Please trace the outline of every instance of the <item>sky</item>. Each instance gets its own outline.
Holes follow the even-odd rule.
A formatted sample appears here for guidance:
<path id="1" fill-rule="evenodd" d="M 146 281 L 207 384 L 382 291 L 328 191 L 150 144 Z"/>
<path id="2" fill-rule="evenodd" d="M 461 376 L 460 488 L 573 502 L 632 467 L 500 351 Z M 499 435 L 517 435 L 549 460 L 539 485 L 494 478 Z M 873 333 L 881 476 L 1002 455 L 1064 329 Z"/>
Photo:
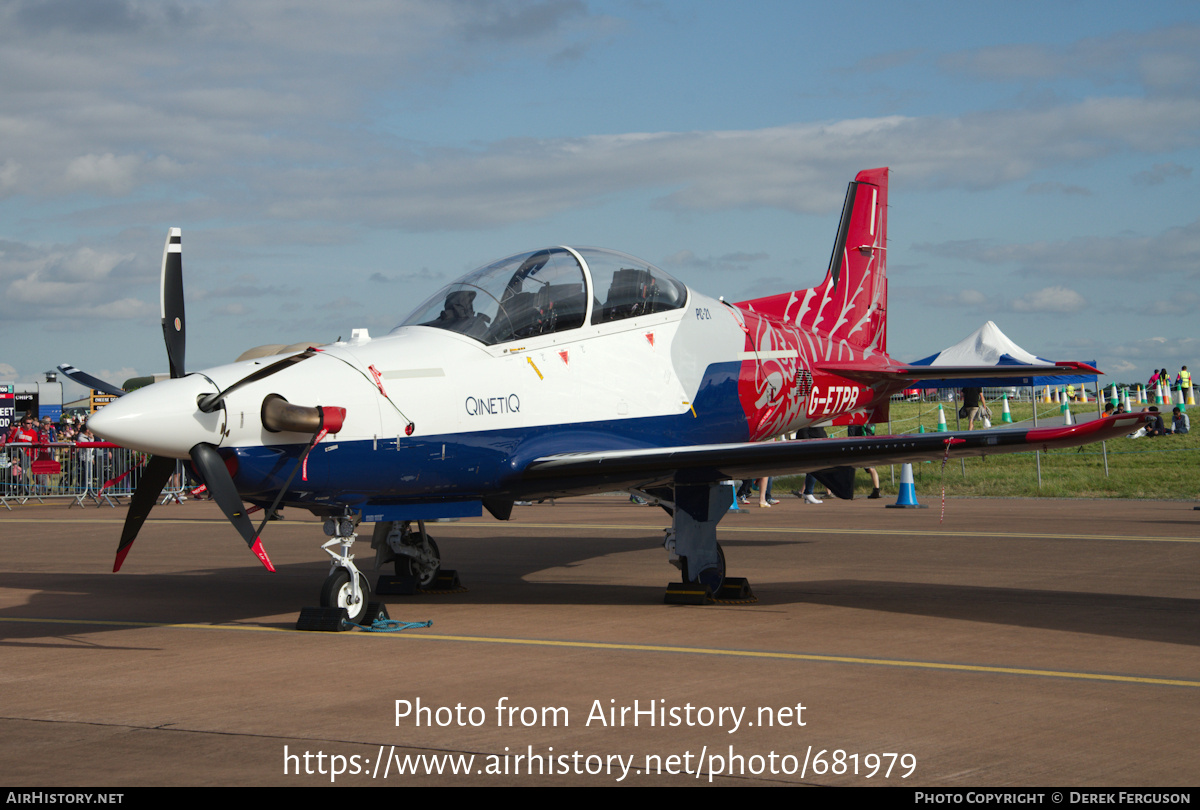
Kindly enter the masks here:
<path id="1" fill-rule="evenodd" d="M 383 335 L 443 284 L 496 258 L 552 244 L 603 246 L 638 255 L 703 293 L 740 300 L 813 286 L 823 279 L 847 182 L 861 169 L 890 166 L 888 351 L 899 360 L 915 360 L 954 344 L 990 319 L 1026 350 L 1051 359 L 1095 360 L 1111 380 L 1144 381 L 1154 368 L 1200 364 L 1200 5 L 1194 2 L 808 3 L 658 2 L 651 0 L 369 0 L 340 4 L 314 0 L 0 0 L 0 380 L 31 382 L 64 361 L 113 381 L 167 370 L 158 310 L 158 276 L 167 228 L 182 227 L 190 371 L 218 365 L 261 343 L 329 342 L 364 327 Z"/>

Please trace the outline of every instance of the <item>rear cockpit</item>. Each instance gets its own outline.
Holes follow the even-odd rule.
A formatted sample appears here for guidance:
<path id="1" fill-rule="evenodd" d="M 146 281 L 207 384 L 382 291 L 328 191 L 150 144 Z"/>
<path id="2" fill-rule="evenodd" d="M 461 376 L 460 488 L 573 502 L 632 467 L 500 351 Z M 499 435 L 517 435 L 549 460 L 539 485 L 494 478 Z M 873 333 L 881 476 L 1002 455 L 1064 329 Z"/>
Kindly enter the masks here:
<path id="1" fill-rule="evenodd" d="M 454 331 L 490 345 L 580 328 L 586 323 L 597 325 L 685 307 L 688 288 L 656 267 L 629 255 L 605 249 L 555 247 L 511 256 L 475 270 L 430 297 L 396 328 L 418 325 Z"/>

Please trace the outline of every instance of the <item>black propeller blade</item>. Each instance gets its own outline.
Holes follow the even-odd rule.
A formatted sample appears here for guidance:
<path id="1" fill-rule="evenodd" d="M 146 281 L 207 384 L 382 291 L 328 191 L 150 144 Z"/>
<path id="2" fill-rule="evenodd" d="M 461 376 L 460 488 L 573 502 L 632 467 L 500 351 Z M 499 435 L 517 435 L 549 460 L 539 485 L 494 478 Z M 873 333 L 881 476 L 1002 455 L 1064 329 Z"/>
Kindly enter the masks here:
<path id="1" fill-rule="evenodd" d="M 160 291 L 160 308 L 162 325 L 169 363 L 171 379 L 185 376 L 186 325 L 182 271 L 181 229 L 172 227 L 169 231 L 163 254 Z"/>
<path id="2" fill-rule="evenodd" d="M 162 323 L 172 378 L 184 376 L 185 330 L 182 276 L 181 243 L 181 228 L 170 228 L 165 246 L 161 271 L 160 304 Z M 141 480 L 132 496 L 113 568 L 114 572 L 119 571 L 132 545 L 175 466 L 175 460 L 168 457 L 152 456 L 143 471 Z M 70 367 L 60 366 L 60 370 L 69 378 L 81 384 L 119 396 L 124 392 L 109 386 L 98 379 Z"/>
<path id="3" fill-rule="evenodd" d="M 69 364 L 62 364 L 58 366 L 59 372 L 73 381 L 87 388 L 98 390 L 119 397 L 126 393 L 123 389 L 80 370 Z"/>
<path id="4" fill-rule="evenodd" d="M 185 376 L 186 326 L 182 272 L 181 228 L 170 228 L 164 249 L 161 275 L 160 302 L 161 320 L 172 379 Z M 229 470 L 214 445 L 202 441 L 190 449 L 191 459 L 220 508 L 267 570 L 275 571 L 246 512 Z M 174 468 L 174 460 L 167 457 L 152 456 L 132 497 L 113 570 L 118 571 Z M 262 368 L 237 381 L 222 392 L 209 395 L 200 401 L 199 406 L 204 413 L 216 410 L 227 395 L 241 386 L 263 379 L 314 355 L 316 351 L 310 348 L 304 352 L 290 356 Z M 317 442 L 327 427 L 340 428 L 345 415 L 344 408 L 317 409 L 317 429 L 309 449 Z M 65 364 L 59 368 L 69 378 L 84 385 L 118 395 L 124 392 Z M 294 427 L 288 419 L 284 419 L 287 428 Z M 307 428 L 312 418 L 303 423 Z"/>
<path id="5" fill-rule="evenodd" d="M 113 572 L 119 571 L 132 545 L 151 510 L 154 506 L 165 484 L 175 468 L 175 459 L 163 456 L 151 456 L 131 499 L 114 564 Z"/>
<path id="6" fill-rule="evenodd" d="M 251 550 L 269 571 L 275 571 L 248 516 L 243 507 L 243 503 L 225 463 L 213 445 L 202 442 L 194 446 L 190 452 L 192 460 L 208 487 L 209 491 L 226 516 L 243 537 Z"/>

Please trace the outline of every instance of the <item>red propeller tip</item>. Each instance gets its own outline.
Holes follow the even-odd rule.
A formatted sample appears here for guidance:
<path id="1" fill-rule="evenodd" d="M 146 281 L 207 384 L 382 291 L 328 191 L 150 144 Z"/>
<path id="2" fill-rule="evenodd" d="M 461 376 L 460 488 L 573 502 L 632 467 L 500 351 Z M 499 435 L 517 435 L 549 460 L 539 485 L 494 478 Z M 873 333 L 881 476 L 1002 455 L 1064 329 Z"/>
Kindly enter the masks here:
<path id="1" fill-rule="evenodd" d="M 116 555 L 113 568 L 114 573 L 118 572 L 122 566 L 125 559 L 132 545 L 130 545 L 120 549 L 119 549 Z"/>
<path id="2" fill-rule="evenodd" d="M 251 546 L 251 550 L 259 559 L 267 570 L 274 573 L 275 569 L 263 547 L 261 542 L 261 538 L 256 538 L 255 543 Z"/>

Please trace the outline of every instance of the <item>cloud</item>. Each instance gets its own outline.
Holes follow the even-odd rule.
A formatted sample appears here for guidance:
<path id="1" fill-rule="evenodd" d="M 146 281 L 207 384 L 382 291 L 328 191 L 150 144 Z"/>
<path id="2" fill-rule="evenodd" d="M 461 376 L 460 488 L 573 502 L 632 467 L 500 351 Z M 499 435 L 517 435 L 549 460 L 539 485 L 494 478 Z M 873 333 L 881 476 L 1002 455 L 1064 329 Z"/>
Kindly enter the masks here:
<path id="1" fill-rule="evenodd" d="M 146 263 L 134 254 L 86 245 L 43 247 L 0 239 L 0 317 L 11 320 L 45 320 L 82 329 L 88 320 L 107 320 L 141 319 L 159 316 L 157 306 L 133 297 L 128 293 L 136 286 L 143 289 L 149 278 L 145 270 Z"/>
<path id="2" fill-rule="evenodd" d="M 1124 235 L 1101 237 L 1080 237 L 1052 242 L 1002 245 L 982 240 L 957 240 L 938 243 L 919 243 L 912 246 L 915 250 L 960 261 L 968 260 L 990 265 L 1015 264 L 1026 274 L 1071 277 L 1108 277 L 1128 275 L 1132 278 L 1179 276 L 1191 279 L 1200 274 L 1200 219 L 1188 225 L 1170 228 L 1153 236 Z"/>
<path id="3" fill-rule="evenodd" d="M 1006 301 L 976 289 L 966 289 L 940 294 L 929 288 L 920 296 L 927 304 L 935 307 L 966 311 L 989 313 L 1004 311 L 1024 313 L 1048 313 L 1067 314 L 1079 311 L 1089 306 L 1087 300 L 1076 291 L 1060 286 L 1040 289 Z"/>
<path id="4" fill-rule="evenodd" d="M 368 281 L 379 283 L 401 283 L 424 282 L 436 282 L 445 278 L 445 272 L 432 272 L 426 267 L 422 267 L 419 271 L 386 275 L 379 272 L 374 272 L 368 277 Z"/>
<path id="5" fill-rule="evenodd" d="M 1163 359 L 1181 358 L 1184 364 L 1188 364 L 1188 358 L 1200 357 L 1200 338 L 1189 337 L 1183 338 L 1150 337 L 1134 341 L 1116 344 L 1109 348 L 1110 353 L 1117 357 L 1135 360 L 1141 359 L 1153 362 Z"/>
<path id="6" fill-rule="evenodd" d="M 477 3 L 463 25 L 463 37 L 467 42 L 494 41 L 513 43 L 527 42 L 558 31 L 568 22 L 581 19 L 587 15 L 587 7 L 579 0 L 552 0 L 548 2 L 530 4 L 497 2 Z"/>
<path id="7" fill-rule="evenodd" d="M 1169 27 L 1142 32 L 1123 31 L 1106 37 L 1086 38 L 1066 45 L 1017 43 L 984 47 L 947 54 L 938 61 L 944 72 L 990 81 L 1045 82 L 1068 79 L 1083 79 L 1103 87 L 1122 82 L 1136 82 L 1153 95 L 1180 94 L 1195 96 L 1200 79 L 1200 24 L 1176 24 Z"/>
<path id="8" fill-rule="evenodd" d="M 1068 57 L 1046 46 L 1031 44 L 1007 44 L 980 48 L 948 54 L 939 59 L 939 64 L 944 71 L 954 73 L 965 73 L 974 77 L 995 81 L 1042 79 L 1054 77 L 1068 71 Z"/>
<path id="9" fill-rule="evenodd" d="M 801 213 L 825 214 L 840 207 L 845 178 L 864 166 L 891 160 L 892 168 L 912 188 L 988 188 L 1023 178 L 1041 168 L 1128 151 L 1151 152 L 1200 143 L 1194 124 L 1200 117 L 1200 101 L 1148 101 L 1137 99 L 1095 99 L 1050 110 L 980 113 L 954 119 L 889 117 L 733 131 L 632 133 L 551 139 L 509 139 L 475 147 L 382 154 L 368 166 L 300 167 L 270 176 L 268 215 L 285 220 L 344 220 L 408 230 L 471 229 L 539 219 L 567 210 L 594 206 L 615 195 L 636 190 L 661 191 L 655 206 L 662 209 L 709 211 L 770 207 Z"/>
<path id="10" fill-rule="evenodd" d="M 1043 182 L 1029 185 L 1024 192 L 1027 194 L 1056 194 L 1086 196 L 1092 196 L 1092 192 L 1086 188 L 1076 185 L 1069 185 L 1053 181 L 1049 182 Z"/>
<path id="11" fill-rule="evenodd" d="M 6 151 L 0 167 L 0 194 L 40 197 L 65 192 L 120 196 L 166 179 L 192 179 L 191 195 L 215 193 L 234 165 L 241 181 L 270 195 L 270 176 L 284 164 L 302 167 L 344 165 L 346 156 L 378 136 L 364 127 L 347 128 L 347 122 L 374 122 L 393 113 L 378 102 L 396 88 L 442 86 L 463 73 L 500 68 L 509 63 L 552 62 L 562 54 L 577 58 L 621 29 L 619 23 L 576 0 L 517 2 L 505 0 L 365 0 L 337 10 L 315 0 L 237 4 L 179 0 L 157 3 L 138 0 L 91 0 L 82 6 L 65 0 L 13 0 L 0 6 L 0 75 L 4 76 L 0 137 Z M 403 146 L 393 141 L 382 148 L 402 155 Z M 365 153 L 361 165 L 368 166 L 378 155 Z"/>
<path id="12" fill-rule="evenodd" d="M 251 310 L 243 303 L 239 302 L 233 302 L 213 308 L 212 312 L 214 316 L 230 316 L 239 318 L 249 314 Z"/>
<path id="13" fill-rule="evenodd" d="M 75 158 L 66 166 L 65 179 L 68 186 L 80 189 L 94 189 L 113 194 L 126 194 L 135 186 L 135 174 L 140 162 L 137 157 L 129 155 L 118 157 L 109 152 L 103 155 L 89 154 Z"/>
<path id="14" fill-rule="evenodd" d="M 264 285 L 259 283 L 257 278 L 250 274 L 242 274 L 230 285 L 203 290 L 188 291 L 189 300 L 197 300 L 229 298 L 246 299 L 244 298 L 267 297 L 277 298 L 297 295 L 301 288 L 282 285 Z"/>
<path id="15" fill-rule="evenodd" d="M 849 68 L 836 71 L 844 73 L 871 73 L 888 72 L 912 64 L 925 54 L 919 47 L 901 50 L 891 51 L 865 56 Z"/>
<path id="16" fill-rule="evenodd" d="M 1161 184 L 1170 178 L 1190 179 L 1193 169 L 1171 162 L 1155 164 L 1151 170 L 1144 170 L 1134 175 L 1133 180 L 1135 184 L 1148 186 Z"/>
<path id="17" fill-rule="evenodd" d="M 313 305 L 313 309 L 322 312 L 336 312 L 359 311 L 364 308 L 363 302 L 343 296 L 333 300 L 320 302 Z"/>
<path id="18" fill-rule="evenodd" d="M 960 309 L 985 308 L 989 307 L 991 303 L 989 298 L 983 292 L 973 289 L 964 289 L 951 294 L 935 296 L 928 302 L 935 306 Z"/>
<path id="19" fill-rule="evenodd" d="M 1009 303 L 1012 310 L 1019 312 L 1034 312 L 1067 314 L 1079 311 L 1088 306 L 1086 299 L 1076 291 L 1060 286 L 1054 286 L 1041 289 L 1014 299 Z"/>
<path id="20" fill-rule="evenodd" d="M 1200 98 L 1111 97 L 954 116 L 893 116 L 801 123 L 744 130 L 627 132 L 579 137 L 509 138 L 439 148 L 404 138 L 403 123 L 376 126 L 396 113 L 373 105 L 399 84 L 440 81 L 492 58 L 500 65 L 529 49 L 512 47 L 514 37 L 535 37 L 546 55 L 592 44 L 614 27 L 576 2 L 444 4 L 409 1 L 390 11 L 368 1 L 331 14 L 315 2 L 289 4 L 286 15 L 269 3 L 213 7 L 205 3 L 178 3 L 181 30 L 165 38 L 144 33 L 172 30 L 166 13 L 135 3 L 106 5 L 108 18 L 140 14 L 142 35 L 52 33 L 10 10 L 0 26 L 0 75 L 7 77 L 0 134 L 6 153 L 0 168 L 0 195 L 41 199 L 64 193 L 139 198 L 128 206 L 97 213 L 108 224 L 180 209 L 197 219 L 258 220 L 412 230 L 463 230 L 538 220 L 568 210 L 594 207 L 619 194 L 648 191 L 661 210 L 684 211 L 772 208 L 824 215 L 840 206 L 846 177 L 864 166 L 890 164 L 911 189 L 989 188 L 1026 179 L 1040 170 L 1065 164 L 1090 164 L 1112 154 L 1152 154 L 1199 145 Z M 1087 194 L 1082 187 L 1037 182 L 1029 193 Z M 443 49 L 473 61 L 447 71 Z M 224 54 L 220 60 L 198 58 L 209 51 Z M 473 48 L 447 48 L 470 39 Z M 113 31 L 99 19 L 96 30 Z"/>
<path id="21" fill-rule="evenodd" d="M 1163 316 L 1193 316 L 1200 311 L 1200 297 L 1197 293 L 1185 290 L 1176 290 L 1171 293 L 1169 297 L 1164 297 L 1141 306 L 1135 310 L 1141 314 L 1154 317 Z"/>
<path id="22" fill-rule="evenodd" d="M 725 273 L 744 270 L 750 265 L 769 260 L 769 254 L 762 252 L 735 252 L 716 257 L 699 257 L 692 250 L 683 249 L 663 259 L 662 264 L 665 269 L 694 272 L 709 272 L 714 271 Z"/>

